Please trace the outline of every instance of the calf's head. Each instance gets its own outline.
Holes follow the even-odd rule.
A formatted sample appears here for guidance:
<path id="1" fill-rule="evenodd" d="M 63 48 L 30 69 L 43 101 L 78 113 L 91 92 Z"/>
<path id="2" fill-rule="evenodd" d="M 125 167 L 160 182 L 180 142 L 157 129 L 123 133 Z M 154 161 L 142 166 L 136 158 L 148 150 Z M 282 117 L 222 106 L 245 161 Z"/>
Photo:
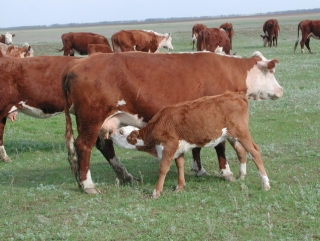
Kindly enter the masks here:
<path id="1" fill-rule="evenodd" d="M 110 136 L 113 142 L 117 145 L 123 148 L 128 149 L 137 149 L 136 145 L 143 145 L 140 140 L 137 139 L 139 133 L 139 129 L 135 127 L 131 126 L 126 126 L 118 129 Z"/>

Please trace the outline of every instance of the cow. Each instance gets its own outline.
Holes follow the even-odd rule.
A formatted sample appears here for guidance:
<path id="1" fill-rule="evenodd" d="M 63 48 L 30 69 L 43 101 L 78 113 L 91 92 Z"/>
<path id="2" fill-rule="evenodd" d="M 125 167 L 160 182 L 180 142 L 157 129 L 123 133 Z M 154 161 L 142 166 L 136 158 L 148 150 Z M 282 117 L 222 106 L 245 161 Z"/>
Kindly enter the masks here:
<path id="1" fill-rule="evenodd" d="M 2 43 L 0 43 L 0 50 L 2 53 L 2 54 L 7 56 L 20 58 L 33 57 L 34 55 L 34 51 L 31 46 L 27 43 L 26 43 L 21 47 L 11 45 L 7 45 Z"/>
<path id="2" fill-rule="evenodd" d="M 232 50 L 232 40 L 234 35 L 234 31 L 232 23 L 230 23 L 226 22 L 226 23 L 221 24 L 219 28 L 220 28 L 224 29 L 227 33 L 228 36 L 230 40 L 230 50 Z"/>
<path id="3" fill-rule="evenodd" d="M 110 45 L 107 38 L 99 34 L 97 34 L 89 32 L 71 32 L 67 33 L 63 33 L 61 37 L 63 45 L 62 49 L 58 50 L 59 52 L 64 51 L 64 56 L 74 56 L 75 52 L 77 52 L 81 55 L 87 55 L 88 53 L 88 44 L 100 44 L 107 45 L 110 49 Z"/>
<path id="4" fill-rule="evenodd" d="M 88 44 L 88 55 L 90 55 L 96 53 L 113 53 L 112 49 L 108 46 L 104 44 Z"/>
<path id="5" fill-rule="evenodd" d="M 208 28 L 201 30 L 198 36 L 197 45 L 197 51 L 208 51 L 215 52 L 215 51 L 218 46 L 221 47 L 226 54 L 230 54 L 230 40 L 226 31 L 222 29 L 218 28 Z"/>
<path id="6" fill-rule="evenodd" d="M 223 93 L 227 90 L 234 92 L 245 92 L 248 98 L 257 100 L 272 99 L 280 98 L 283 94 L 283 89 L 278 83 L 274 75 L 277 59 L 268 60 L 259 52 L 255 52 L 251 58 L 240 58 L 208 52 L 184 53 L 168 53 L 151 54 L 133 51 L 124 53 L 104 54 L 95 54 L 79 61 L 74 61 L 62 72 L 62 82 L 65 105 L 66 128 L 65 137 L 69 163 L 78 183 L 79 187 L 87 193 L 99 193 L 92 180 L 90 170 L 90 154 L 94 145 L 104 150 L 104 155 L 110 163 L 118 161 L 110 135 L 121 125 L 131 125 L 141 128 L 164 106 L 197 99 L 204 96 L 211 96 Z M 225 156 L 225 142 L 218 144 L 215 148 L 218 156 L 220 172 L 223 178 L 227 180 L 234 180 L 233 175 L 230 169 Z M 193 169 L 197 169 L 196 174 L 202 174 L 206 172 L 200 162 L 200 148 L 194 148 L 193 153 Z M 75 141 L 72 126 L 69 107 L 71 103 L 76 116 L 78 136 Z"/>
<path id="7" fill-rule="evenodd" d="M 310 41 L 310 37 L 312 37 L 316 39 L 320 39 L 320 20 L 302 20 L 298 25 L 298 35 L 297 39 L 295 43 L 294 49 L 294 53 L 295 53 L 297 45 L 298 45 L 299 37 L 299 30 L 301 30 L 301 34 L 302 38 L 300 42 L 301 49 L 301 53 L 304 53 L 304 46 L 305 44 L 307 48 L 310 53 L 313 54 L 309 45 Z"/>
<path id="8" fill-rule="evenodd" d="M 271 47 L 273 43 L 273 46 L 277 46 L 277 42 L 279 33 L 280 31 L 280 27 L 278 21 L 275 19 L 269 19 L 264 23 L 263 28 L 264 35 L 260 35 L 262 38 L 263 42 L 263 46 L 266 47 L 267 45 L 270 47 Z"/>
<path id="9" fill-rule="evenodd" d="M 192 50 L 194 50 L 195 43 L 198 38 L 198 36 L 200 32 L 201 31 L 206 28 L 207 28 L 207 26 L 203 24 L 195 24 L 192 28 Z"/>
<path id="10" fill-rule="evenodd" d="M 223 94 L 216 96 L 206 96 L 193 101 L 189 101 L 167 106 L 162 109 L 140 130 L 133 126 L 122 127 L 114 132 L 110 137 L 115 143 L 121 147 L 147 152 L 161 159 L 158 181 L 152 195 L 153 198 L 158 198 L 163 189 L 165 177 L 170 168 L 173 159 L 175 159 L 178 170 L 178 184 L 175 190 L 182 191 L 185 184 L 184 171 L 184 153 L 196 147 L 213 147 L 226 140 L 227 140 L 235 146 L 239 157 L 244 157 L 247 151 L 251 155 L 258 169 L 262 183 L 262 187 L 265 191 L 270 189 L 269 180 L 262 161 L 259 148 L 253 141 L 251 137 L 248 125 L 249 120 L 248 105 L 248 100 L 245 93 L 236 93 L 228 91 Z M 247 170 L 242 167 L 246 165 L 246 160 L 241 159 L 240 175 L 243 179 Z"/>
<path id="11" fill-rule="evenodd" d="M 8 45 L 13 44 L 12 38 L 15 37 L 15 34 L 10 34 L 8 31 L 5 35 L 1 34 L 0 39 L 0 43 L 6 44 Z"/>
<path id="12" fill-rule="evenodd" d="M 112 35 L 111 40 L 114 52 L 138 51 L 155 53 L 160 51 L 160 48 L 165 48 L 169 50 L 173 50 L 172 42 L 172 38 L 170 33 L 161 34 L 150 30 L 122 30 Z"/>

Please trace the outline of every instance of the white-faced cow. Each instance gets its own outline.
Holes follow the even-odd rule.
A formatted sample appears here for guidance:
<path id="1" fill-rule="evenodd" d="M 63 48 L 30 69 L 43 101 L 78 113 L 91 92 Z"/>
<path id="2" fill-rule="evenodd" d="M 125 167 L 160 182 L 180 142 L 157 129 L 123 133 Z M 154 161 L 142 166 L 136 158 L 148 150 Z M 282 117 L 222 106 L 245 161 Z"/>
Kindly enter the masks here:
<path id="1" fill-rule="evenodd" d="M 244 93 L 236 93 L 228 91 L 221 95 L 205 97 L 192 101 L 183 102 L 178 104 L 165 107 L 161 110 L 150 120 L 146 126 L 139 130 L 135 127 L 131 126 L 122 127 L 110 136 L 116 144 L 122 147 L 147 152 L 161 159 L 158 181 L 152 195 L 155 198 L 159 197 L 163 189 L 165 177 L 170 168 L 173 159 L 175 159 L 178 170 L 178 184 L 175 190 L 182 191 L 185 185 L 184 168 L 184 153 L 196 147 L 213 147 L 227 140 L 235 146 L 238 156 L 245 156 L 246 152 L 250 153 L 258 169 L 262 184 L 263 190 L 270 190 L 270 184 L 261 157 L 259 148 L 253 141 L 250 134 L 248 124 L 249 120 L 248 105 L 248 99 Z M 246 173 L 240 166 L 240 175 L 243 179 Z"/>
<path id="2" fill-rule="evenodd" d="M 115 52 L 138 51 L 156 53 L 154 52 L 159 52 L 160 48 L 165 48 L 169 50 L 173 50 L 172 42 L 172 38 L 170 33 L 161 34 L 150 30 L 122 30 L 112 35 L 111 39 L 113 47 L 113 51 Z"/>
<path id="3" fill-rule="evenodd" d="M 25 43 L 22 47 L 10 45 L 5 45 L 7 44 L 0 43 L 0 51 L 1 51 L 3 55 L 7 56 L 20 58 L 33 57 L 34 55 L 34 51 L 31 46 L 27 43 Z"/>
<path id="4" fill-rule="evenodd" d="M 263 46 L 266 47 L 267 45 L 270 47 L 271 47 L 273 43 L 273 46 L 277 46 L 277 42 L 279 33 L 280 31 L 280 27 L 278 21 L 275 19 L 269 19 L 264 23 L 263 28 L 264 35 L 260 35 L 262 38 L 263 42 Z"/>
<path id="5" fill-rule="evenodd" d="M 13 44 L 12 38 L 15 37 L 15 34 L 10 34 L 8 31 L 5 35 L 1 34 L 0 37 L 0 43 L 6 44 L 8 45 Z"/>
<path id="6" fill-rule="evenodd" d="M 206 28 L 202 30 L 201 30 L 198 36 L 197 43 L 197 51 L 205 51 L 216 52 L 214 51 L 218 48 L 216 47 L 222 47 L 223 51 L 227 54 L 230 54 L 230 40 L 227 33 L 224 29 L 216 28 Z"/>
<path id="7" fill-rule="evenodd" d="M 320 20 L 303 20 L 305 21 L 301 21 L 298 25 L 298 35 L 294 48 L 294 53 L 296 50 L 296 48 L 298 44 L 299 38 L 299 30 L 301 30 L 301 34 L 302 38 L 300 42 L 301 49 L 301 53 L 304 53 L 304 46 L 305 44 L 307 48 L 310 53 L 312 53 L 311 49 L 309 45 L 310 41 L 310 37 L 312 37 L 316 39 L 320 39 Z"/>
<path id="8" fill-rule="evenodd" d="M 195 24 L 192 28 L 192 50 L 194 50 L 194 46 L 200 32 L 201 31 L 206 28 L 207 28 L 207 26 L 203 24 Z"/>
<path id="9" fill-rule="evenodd" d="M 90 55 L 96 53 L 113 53 L 112 49 L 108 46 L 104 44 L 88 44 L 88 55 Z"/>
<path id="10" fill-rule="evenodd" d="M 232 51 L 232 40 L 234 35 L 234 31 L 233 26 L 231 23 L 226 22 L 226 23 L 221 24 L 219 28 L 221 28 L 225 30 L 230 40 L 230 48 Z"/>
<path id="11" fill-rule="evenodd" d="M 87 55 L 88 53 L 88 44 L 100 44 L 107 45 L 110 49 L 110 45 L 106 37 L 102 36 L 103 35 L 87 32 L 71 32 L 63 34 L 62 35 L 61 37 L 63 45 L 63 48 L 58 51 L 64 51 L 64 56 L 74 56 L 75 52 L 79 53 L 81 55 Z"/>
<path id="12" fill-rule="evenodd" d="M 276 99 L 283 95 L 283 90 L 276 80 L 274 75 L 277 59 L 267 60 L 261 53 L 257 52 L 250 58 L 238 58 L 207 52 L 164 54 L 151 54 L 140 52 L 124 52 L 126 53 L 103 54 L 95 54 L 79 61 L 75 61 L 67 67 L 62 75 L 62 83 L 64 91 L 66 123 L 66 132 L 65 136 L 70 165 L 75 174 L 79 186 L 87 193 L 98 193 L 91 178 L 90 169 L 90 154 L 94 145 L 102 145 L 105 149 L 107 159 L 111 163 L 117 160 L 112 142 L 108 137 L 121 125 L 131 125 L 141 128 L 163 107 L 185 101 L 194 100 L 204 96 L 211 96 L 223 93 L 227 90 L 234 92 L 245 92 L 247 97 L 257 100 Z M 234 180 L 233 176 L 225 157 L 225 141 L 215 147 L 218 156 L 221 173 L 226 180 Z M 75 142 L 69 110 L 70 102 L 76 115 L 78 135 Z M 200 162 L 200 147 L 193 149 L 195 168 Z M 204 168 L 200 166 L 199 173 L 205 172 Z"/>

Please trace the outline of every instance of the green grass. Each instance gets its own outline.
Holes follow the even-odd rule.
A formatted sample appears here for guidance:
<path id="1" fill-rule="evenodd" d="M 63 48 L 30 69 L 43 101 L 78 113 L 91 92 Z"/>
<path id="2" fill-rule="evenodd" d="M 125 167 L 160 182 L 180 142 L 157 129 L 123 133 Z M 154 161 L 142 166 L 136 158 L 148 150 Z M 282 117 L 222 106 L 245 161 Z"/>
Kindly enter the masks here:
<path id="1" fill-rule="evenodd" d="M 218 168 L 215 151 L 211 149 L 202 149 L 201 156 L 204 167 L 212 176 L 196 178 L 190 170 L 191 164 L 191 153 L 187 153 L 185 169 L 187 186 L 184 191 L 178 193 L 170 191 L 177 181 L 177 172 L 174 164 L 166 178 L 163 195 L 155 201 L 148 198 L 156 183 L 159 163 L 157 159 L 144 153 L 116 148 L 116 153 L 129 172 L 142 180 L 131 185 L 118 185 L 114 172 L 98 151 L 93 149 L 91 159 L 91 169 L 93 180 L 101 191 L 101 195 L 86 195 L 79 190 L 69 167 L 64 140 L 64 114 L 45 120 L 40 120 L 19 114 L 17 122 L 7 123 L 5 137 L 5 147 L 13 163 L 0 163 L 0 240 L 176 240 L 224 240 L 228 241 L 259 240 L 320 240 L 320 183 L 319 179 L 320 161 L 320 123 L 319 118 L 320 102 L 319 95 L 320 85 L 319 68 L 320 42 L 312 39 L 310 44 L 314 54 L 300 54 L 300 46 L 293 55 L 293 48 L 297 35 L 297 23 L 304 19 L 316 19 L 317 14 L 301 15 L 277 16 L 281 29 L 277 48 L 263 48 L 261 38 L 263 22 L 270 17 L 226 19 L 234 24 L 235 34 L 232 51 L 242 56 L 249 56 L 256 50 L 260 51 L 268 58 L 278 58 L 280 62 L 277 66 L 275 76 L 284 89 L 284 97 L 275 101 L 250 101 L 250 129 L 254 140 L 260 147 L 262 155 L 271 183 L 271 190 L 267 192 L 262 191 L 256 167 L 249 157 L 246 177 L 244 181 L 226 182 L 216 175 Z M 14 31 L 16 44 L 27 42 L 33 47 L 37 55 L 63 55 L 55 51 L 62 47 L 60 38 L 61 34 L 70 31 L 90 31 L 102 34 L 109 38 L 113 33 L 122 29 L 152 29 L 161 33 L 172 32 L 174 51 L 191 51 L 191 28 L 197 22 L 182 22 L 141 25 L 106 26 L 35 30 L 22 30 Z M 228 144 L 227 155 L 234 174 L 238 174 L 238 163 L 235 153 Z M 211 20 L 203 23 L 211 27 L 219 26 L 224 20 Z"/>

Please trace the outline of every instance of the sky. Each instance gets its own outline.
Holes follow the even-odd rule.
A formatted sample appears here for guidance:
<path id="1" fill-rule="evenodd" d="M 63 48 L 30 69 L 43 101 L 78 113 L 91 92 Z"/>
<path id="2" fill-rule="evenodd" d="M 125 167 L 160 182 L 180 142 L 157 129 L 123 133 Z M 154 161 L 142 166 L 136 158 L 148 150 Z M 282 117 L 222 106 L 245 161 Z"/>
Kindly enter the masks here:
<path id="1" fill-rule="evenodd" d="M 283 0 L 226 0 L 221 1 L 207 0 L 161 0 L 157 1 L 153 0 L 11 0 L 2 2 L 0 17 L 0 28 L 6 28 L 22 26 L 50 25 L 55 24 L 82 23 L 92 23 L 106 21 L 116 21 L 143 20 L 153 18 L 199 17 L 206 16 L 235 15 L 244 15 L 291 10 L 308 9 L 320 8 L 319 0 L 310 0 L 306 1 L 300 0 L 291 0 L 287 1 Z"/>

